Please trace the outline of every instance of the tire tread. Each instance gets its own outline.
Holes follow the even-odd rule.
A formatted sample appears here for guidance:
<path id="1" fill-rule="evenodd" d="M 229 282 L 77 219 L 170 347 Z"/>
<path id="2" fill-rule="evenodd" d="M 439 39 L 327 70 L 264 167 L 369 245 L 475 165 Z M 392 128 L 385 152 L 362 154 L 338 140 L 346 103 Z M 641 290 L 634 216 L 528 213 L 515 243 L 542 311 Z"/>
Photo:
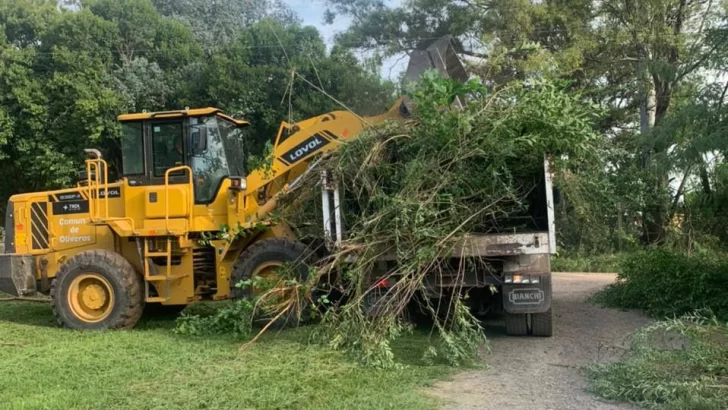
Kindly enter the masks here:
<path id="1" fill-rule="evenodd" d="M 52 299 L 53 314 L 56 321 L 61 327 L 77 328 L 63 320 L 59 310 L 58 298 L 66 295 L 58 295 L 60 281 L 73 270 L 77 268 L 82 270 L 94 267 L 99 267 L 116 276 L 123 290 L 128 296 L 128 304 L 122 307 L 122 311 L 117 320 L 108 325 L 108 329 L 130 329 L 139 321 L 144 309 L 144 299 L 141 292 L 142 284 L 140 276 L 131 264 L 120 254 L 106 250 L 89 250 L 75 255 L 62 264 L 57 275 L 52 281 L 50 294 Z"/>
<path id="2" fill-rule="evenodd" d="M 541 313 L 531 314 L 531 335 L 538 337 L 551 337 L 553 334 L 553 314 L 551 308 L 547 312 Z"/>
<path id="3" fill-rule="evenodd" d="M 506 313 L 505 316 L 506 334 L 512 336 L 523 336 L 528 335 L 528 324 L 527 319 L 528 319 L 526 314 L 514 314 Z"/>

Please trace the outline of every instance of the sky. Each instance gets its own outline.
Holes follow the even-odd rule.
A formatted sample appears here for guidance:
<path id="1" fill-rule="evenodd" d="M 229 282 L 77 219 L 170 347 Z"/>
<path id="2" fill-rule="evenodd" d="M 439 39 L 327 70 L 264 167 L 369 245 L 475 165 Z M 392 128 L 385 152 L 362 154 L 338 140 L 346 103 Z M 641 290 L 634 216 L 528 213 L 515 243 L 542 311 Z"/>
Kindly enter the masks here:
<path id="1" fill-rule="evenodd" d="M 337 16 L 333 24 L 329 25 L 324 23 L 324 13 L 326 9 L 325 0 L 281 0 L 285 3 L 298 15 L 304 25 L 310 25 L 317 28 L 326 42 L 332 44 L 335 34 L 346 30 L 350 23 L 350 19 L 346 17 Z M 404 59 L 399 56 L 395 56 L 384 61 L 382 66 L 381 73 L 384 78 L 396 79 L 399 74 L 407 68 L 407 59 Z M 391 6 L 395 6 L 399 5 L 401 0 L 385 0 L 385 4 Z"/>
<path id="2" fill-rule="evenodd" d="M 304 25 L 309 25 L 317 27 L 326 41 L 330 43 L 336 33 L 343 31 L 347 28 L 350 23 L 349 18 L 337 17 L 333 24 L 330 25 L 324 24 L 324 19 L 323 17 L 326 6 L 324 0 L 283 0 L 302 20 Z"/>

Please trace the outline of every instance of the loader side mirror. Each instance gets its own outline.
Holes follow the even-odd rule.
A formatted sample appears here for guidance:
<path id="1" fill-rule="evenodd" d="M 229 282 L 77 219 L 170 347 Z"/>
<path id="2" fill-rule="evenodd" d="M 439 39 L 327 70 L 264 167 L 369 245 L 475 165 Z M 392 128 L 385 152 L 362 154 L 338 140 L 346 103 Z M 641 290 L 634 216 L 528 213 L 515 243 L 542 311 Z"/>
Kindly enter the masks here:
<path id="1" fill-rule="evenodd" d="M 192 152 L 193 156 L 199 156 L 203 154 L 207 149 L 207 128 L 203 125 L 197 126 L 192 129 Z"/>

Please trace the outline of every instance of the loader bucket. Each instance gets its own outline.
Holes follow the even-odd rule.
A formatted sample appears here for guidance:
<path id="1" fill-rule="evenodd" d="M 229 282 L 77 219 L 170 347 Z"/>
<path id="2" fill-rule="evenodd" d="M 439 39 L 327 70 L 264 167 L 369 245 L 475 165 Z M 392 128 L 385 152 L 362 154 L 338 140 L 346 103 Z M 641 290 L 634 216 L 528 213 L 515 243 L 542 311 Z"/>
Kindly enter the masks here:
<path id="1" fill-rule="evenodd" d="M 32 255 L 2 254 L 0 257 L 0 291 L 15 296 L 30 296 L 36 294 L 35 261 Z"/>
<path id="2" fill-rule="evenodd" d="M 420 78 L 427 70 L 436 69 L 442 78 L 450 78 L 462 83 L 468 81 L 469 77 L 462 62 L 458 56 L 453 45 L 453 40 L 452 36 L 448 35 L 439 39 L 423 50 L 416 50 L 411 54 L 409 64 L 404 79 L 405 83 L 417 82 Z M 453 107 L 460 108 L 464 107 L 460 98 L 458 96 L 453 103 Z M 405 98 L 405 104 L 410 112 L 409 102 Z"/>
<path id="3" fill-rule="evenodd" d="M 414 82 L 418 81 L 424 72 L 431 69 L 438 70 L 442 78 L 451 78 L 460 82 L 466 82 L 469 78 L 464 66 L 457 54 L 453 45 L 453 40 L 452 36 L 448 35 L 439 39 L 423 50 L 416 50 L 411 54 L 408 68 L 405 74 L 405 82 Z"/>

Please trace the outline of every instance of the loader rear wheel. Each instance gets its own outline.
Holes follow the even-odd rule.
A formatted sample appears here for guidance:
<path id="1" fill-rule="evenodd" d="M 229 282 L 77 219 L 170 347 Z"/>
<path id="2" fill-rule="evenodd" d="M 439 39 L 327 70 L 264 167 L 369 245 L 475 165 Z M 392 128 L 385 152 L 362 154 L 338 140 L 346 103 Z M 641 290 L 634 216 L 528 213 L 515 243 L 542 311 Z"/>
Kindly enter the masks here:
<path id="1" fill-rule="evenodd" d="M 61 267 L 51 286 L 53 313 L 58 323 L 64 327 L 81 330 L 106 329 L 121 329 L 132 328 L 141 317 L 144 307 L 141 278 L 130 263 L 120 255 L 114 252 L 103 250 L 94 250 L 80 253 L 67 260 Z"/>
<path id="2" fill-rule="evenodd" d="M 271 326 L 279 327 L 288 326 L 297 326 L 308 318 L 310 311 L 310 301 L 308 295 L 302 295 L 283 284 L 277 284 L 280 278 L 277 272 L 280 268 L 293 269 L 298 283 L 304 283 L 308 277 L 308 270 L 312 260 L 311 252 L 307 246 L 300 242 L 292 240 L 279 238 L 272 238 L 259 241 L 241 253 L 233 268 L 230 285 L 233 300 L 245 299 L 254 300 L 264 296 L 263 302 L 257 304 L 255 320 L 261 324 L 267 324 L 278 316 L 281 310 L 272 309 L 265 313 L 266 305 L 275 304 L 280 300 L 280 306 L 289 306 L 287 311 L 279 316 Z M 235 286 L 244 281 L 253 280 L 257 277 L 264 278 L 270 289 L 257 287 L 251 284 L 241 287 Z M 277 302 L 265 303 L 270 300 Z"/>

